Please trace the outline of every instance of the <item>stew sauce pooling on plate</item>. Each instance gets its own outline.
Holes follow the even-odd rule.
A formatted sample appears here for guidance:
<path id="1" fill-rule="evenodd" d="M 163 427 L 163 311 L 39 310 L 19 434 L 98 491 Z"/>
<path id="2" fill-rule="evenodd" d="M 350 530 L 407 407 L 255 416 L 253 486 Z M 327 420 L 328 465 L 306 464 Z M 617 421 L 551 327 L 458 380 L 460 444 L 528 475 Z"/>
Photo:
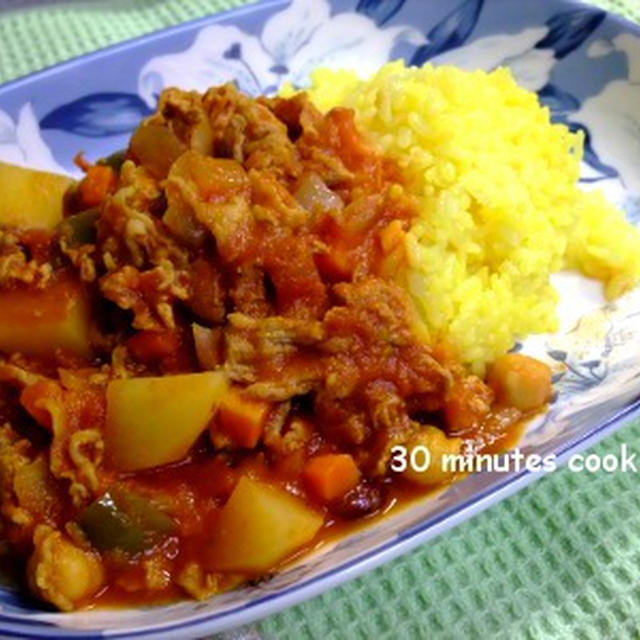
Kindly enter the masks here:
<path id="1" fill-rule="evenodd" d="M 454 479 L 439 464 L 442 454 L 504 447 L 519 420 L 545 404 L 551 388 L 548 367 L 521 355 L 506 355 L 492 367 L 488 384 L 466 372 L 446 345 L 428 345 L 404 288 L 405 233 L 416 210 L 397 166 L 369 147 L 356 130 L 351 110 L 337 108 L 322 116 L 302 93 L 290 99 L 251 99 L 228 84 L 200 94 L 169 89 L 162 94 L 158 110 L 133 134 L 127 154 L 91 166 L 78 159 L 87 176 L 65 195 L 66 218 L 52 231 L 4 227 L 0 260 L 0 323 L 2 426 L 0 434 L 1 505 L 4 536 L 25 563 L 27 581 L 33 593 L 64 611 L 96 603 L 138 603 L 190 596 L 200 598 L 266 574 L 303 549 L 308 548 L 352 522 L 384 511 L 391 504 Z M 428 470 L 395 473 L 389 468 L 393 448 L 427 446 L 433 460 Z"/>

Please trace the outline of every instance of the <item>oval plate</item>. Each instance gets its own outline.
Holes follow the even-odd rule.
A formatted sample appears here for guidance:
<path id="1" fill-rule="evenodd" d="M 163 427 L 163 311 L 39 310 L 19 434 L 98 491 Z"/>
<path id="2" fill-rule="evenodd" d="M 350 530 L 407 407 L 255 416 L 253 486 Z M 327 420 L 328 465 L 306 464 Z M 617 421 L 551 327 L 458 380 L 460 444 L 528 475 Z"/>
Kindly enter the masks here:
<path id="1" fill-rule="evenodd" d="M 583 177 L 584 188 L 602 187 L 635 224 L 640 220 L 640 28 L 602 11 L 566 0 L 430 0 L 271 0 L 179 26 L 85 56 L 0 87 L 0 158 L 4 160 L 50 171 L 75 172 L 72 158 L 81 149 L 92 160 L 122 148 L 139 120 L 153 111 L 161 88 L 172 85 L 199 90 L 233 79 L 247 93 L 272 93 L 284 80 L 303 87 L 309 70 L 316 66 L 350 68 L 366 74 L 392 58 L 404 57 L 410 64 L 450 62 L 465 68 L 510 66 L 520 83 L 538 94 L 555 119 L 585 133 L 586 144 Z M 9 587 L 0 589 L 0 632 L 17 637 L 196 637 L 245 623 L 301 601 L 394 558 L 522 488 L 540 474 L 514 469 L 506 473 L 476 474 L 441 493 L 320 550 L 256 586 L 243 588 L 202 602 L 187 601 L 161 607 L 57 613 L 42 610 L 20 592 Z M 554 280 L 563 295 L 560 307 L 562 326 L 560 333 L 528 339 L 521 347 L 556 364 L 555 397 L 546 415 L 531 425 L 520 444 L 523 454 L 554 455 L 558 464 L 622 426 L 640 411 L 640 294 L 637 290 L 614 304 L 604 305 L 597 286 L 577 276 L 561 275 Z"/>

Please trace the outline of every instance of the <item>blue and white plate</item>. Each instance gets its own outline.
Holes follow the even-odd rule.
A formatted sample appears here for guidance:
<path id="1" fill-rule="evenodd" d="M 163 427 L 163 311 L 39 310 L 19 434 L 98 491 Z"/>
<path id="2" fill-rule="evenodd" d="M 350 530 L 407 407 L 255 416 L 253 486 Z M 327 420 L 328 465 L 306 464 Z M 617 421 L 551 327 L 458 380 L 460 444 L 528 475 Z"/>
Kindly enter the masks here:
<path id="1" fill-rule="evenodd" d="M 351 68 L 366 74 L 391 59 L 402 57 L 414 65 L 449 62 L 470 69 L 509 65 L 522 85 L 537 92 L 556 120 L 585 133 L 586 147 L 583 180 L 584 188 L 603 188 L 635 224 L 640 221 L 640 28 L 597 9 L 567 0 L 269 0 L 232 12 L 216 15 L 106 49 L 0 87 L 0 159 L 38 168 L 73 173 L 72 157 L 81 149 L 92 160 L 123 147 L 136 124 L 154 109 L 159 92 L 168 85 L 200 90 L 231 79 L 250 94 L 273 92 L 284 80 L 303 87 L 309 71 L 318 65 Z M 167 638 L 200 636 L 244 623 L 301 601 L 404 553 L 528 484 L 537 474 L 517 472 L 474 475 L 437 496 L 324 548 L 268 581 L 200 602 L 189 601 L 162 607 L 60 614 L 37 609 L 16 590 L 0 589 L 0 633 L 20 637 L 142 637 Z M 558 364 L 557 395 L 546 416 L 531 426 L 522 442 L 523 453 L 556 454 L 562 461 L 620 427 L 640 411 L 640 292 L 634 292 L 614 304 L 604 305 L 598 287 L 579 277 L 566 275 L 555 279 L 562 294 L 562 331 L 528 340 L 521 346 Z"/>

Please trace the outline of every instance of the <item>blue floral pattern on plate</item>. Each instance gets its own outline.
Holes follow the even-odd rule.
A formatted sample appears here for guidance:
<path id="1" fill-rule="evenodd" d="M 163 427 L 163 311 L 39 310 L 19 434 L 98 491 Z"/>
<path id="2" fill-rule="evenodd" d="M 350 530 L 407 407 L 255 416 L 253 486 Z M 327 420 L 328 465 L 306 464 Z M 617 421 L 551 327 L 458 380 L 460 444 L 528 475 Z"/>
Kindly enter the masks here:
<path id="1" fill-rule="evenodd" d="M 72 158 L 81 149 L 91 160 L 123 147 L 135 124 L 154 109 L 160 90 L 171 85 L 201 90 L 212 84 L 231 81 L 250 93 L 272 92 L 285 81 L 303 87 L 312 68 L 319 65 L 348 68 L 367 74 L 391 58 L 403 57 L 409 64 L 449 63 L 470 69 L 509 66 L 521 85 L 537 92 L 554 119 L 584 133 L 586 143 L 583 174 L 584 188 L 604 188 L 609 198 L 623 207 L 632 223 L 640 223 L 640 30 L 599 10 L 565 0 L 521 0 L 509 3 L 499 0 L 268 0 L 250 7 L 200 20 L 76 60 L 0 87 L 0 159 L 37 168 L 74 173 Z M 44 611 L 10 586 L 0 588 L 0 631 L 6 635 L 33 637 L 137 637 L 168 638 L 198 636 L 249 621 L 306 598 L 388 560 L 443 531 L 532 481 L 535 476 L 524 471 L 497 475 L 479 474 L 306 558 L 267 581 L 202 602 L 183 602 L 164 607 L 62 614 Z M 576 279 L 556 283 L 561 292 L 563 328 L 555 335 L 530 337 L 515 347 L 547 359 L 554 366 L 556 395 L 548 412 L 530 426 L 522 441 L 523 451 L 566 457 L 617 428 L 640 408 L 640 292 L 634 292 L 614 304 L 604 305 L 597 291 Z"/>
<path id="2" fill-rule="evenodd" d="M 59 129 L 88 137 L 104 137 L 133 131 L 142 118 L 151 114 L 153 110 L 138 96 L 134 94 L 112 92 L 91 94 L 78 99 L 70 103 L 63 104 L 46 115 L 40 122 L 41 129 Z"/>

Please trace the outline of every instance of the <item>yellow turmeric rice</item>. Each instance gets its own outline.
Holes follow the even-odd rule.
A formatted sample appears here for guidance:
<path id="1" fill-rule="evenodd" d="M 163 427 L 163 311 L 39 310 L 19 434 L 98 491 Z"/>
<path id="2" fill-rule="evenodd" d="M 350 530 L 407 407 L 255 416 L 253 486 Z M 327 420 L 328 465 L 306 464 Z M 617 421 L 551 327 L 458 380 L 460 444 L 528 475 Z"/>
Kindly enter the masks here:
<path id="1" fill-rule="evenodd" d="M 603 281 L 607 298 L 614 298 L 632 288 L 640 278 L 640 234 L 600 192 L 585 193 L 577 187 L 583 143 L 581 135 L 573 134 L 563 125 L 551 123 L 548 109 L 540 105 L 536 95 L 519 87 L 508 70 L 466 72 L 449 66 L 406 68 L 401 61 L 388 64 L 368 80 L 361 80 L 352 72 L 317 70 L 309 90 L 313 102 L 323 111 L 340 104 L 355 109 L 358 126 L 379 148 L 406 169 L 410 190 L 419 200 L 420 215 L 408 234 L 410 292 L 434 339 L 446 339 L 456 346 L 462 359 L 477 371 L 512 346 L 516 337 L 557 329 L 557 294 L 550 282 L 550 274 L 566 267 Z"/>

